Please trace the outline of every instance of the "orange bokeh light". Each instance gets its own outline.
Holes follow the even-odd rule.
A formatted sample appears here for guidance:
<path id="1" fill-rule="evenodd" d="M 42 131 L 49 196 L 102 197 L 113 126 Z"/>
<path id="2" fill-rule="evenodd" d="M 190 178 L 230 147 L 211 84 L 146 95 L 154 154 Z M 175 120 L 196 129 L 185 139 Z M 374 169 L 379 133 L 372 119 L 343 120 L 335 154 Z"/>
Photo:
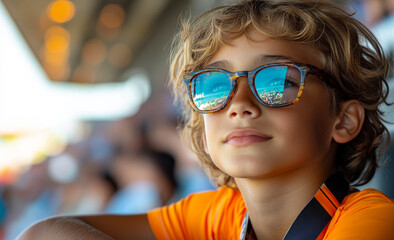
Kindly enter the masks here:
<path id="1" fill-rule="evenodd" d="M 67 30 L 59 26 L 52 26 L 46 31 L 45 38 L 45 47 L 43 50 L 43 55 L 45 62 L 51 65 L 56 66 L 63 65 L 67 62 L 69 53 L 70 36 Z"/>
<path id="2" fill-rule="evenodd" d="M 68 48 L 69 42 L 64 37 L 58 36 L 52 36 L 46 40 L 45 45 L 48 51 L 52 52 L 53 53 L 58 53 L 65 52 Z"/>
<path id="3" fill-rule="evenodd" d="M 69 32 L 65 29 L 59 26 L 56 25 L 51 27 L 46 31 L 45 36 L 45 41 L 47 42 L 51 42 L 59 44 L 59 42 L 61 42 L 60 45 L 61 45 L 65 48 L 67 48 L 69 45 L 70 40 L 70 36 Z"/>
<path id="4" fill-rule="evenodd" d="M 103 41 L 99 39 L 90 39 L 84 46 L 82 52 L 82 58 L 84 62 L 90 65 L 98 65 L 102 63 L 105 59 L 107 54 L 107 49 Z"/>
<path id="5" fill-rule="evenodd" d="M 64 23 L 69 21 L 74 17 L 75 13 L 75 8 L 74 4 L 70 1 L 66 0 L 58 0 L 53 2 L 48 6 L 47 13 L 50 19 L 55 22 L 60 23 Z"/>
<path id="6" fill-rule="evenodd" d="M 72 78 L 72 82 L 79 83 L 86 83 L 84 84 L 93 83 L 95 80 L 95 74 L 94 70 L 90 67 L 85 65 L 79 65 L 75 70 Z"/>
<path id="7" fill-rule="evenodd" d="M 125 19 L 125 11 L 120 5 L 116 4 L 109 4 L 103 8 L 100 14 L 99 21 L 100 19 L 101 24 L 108 28 L 119 28 L 123 23 Z"/>
<path id="8" fill-rule="evenodd" d="M 46 63 L 52 66 L 57 66 L 64 65 L 67 63 L 69 54 L 67 53 L 69 52 L 63 53 L 55 53 L 51 52 L 46 49 L 45 49 L 43 53 L 43 55 L 45 62 Z"/>
<path id="9" fill-rule="evenodd" d="M 64 81 L 69 77 L 70 71 L 69 66 L 67 65 L 58 65 L 48 64 L 44 64 L 44 67 L 49 78 L 54 81 Z"/>

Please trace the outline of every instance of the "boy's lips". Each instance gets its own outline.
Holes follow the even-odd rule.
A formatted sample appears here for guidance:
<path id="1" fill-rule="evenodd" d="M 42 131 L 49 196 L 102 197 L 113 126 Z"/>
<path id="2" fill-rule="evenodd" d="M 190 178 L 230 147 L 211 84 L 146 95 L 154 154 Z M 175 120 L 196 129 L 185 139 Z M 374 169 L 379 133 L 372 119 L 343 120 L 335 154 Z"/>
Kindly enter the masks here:
<path id="1" fill-rule="evenodd" d="M 242 130 L 237 130 L 233 131 L 229 134 L 227 136 L 224 141 L 224 143 L 229 144 L 235 146 L 244 146 L 259 142 L 270 140 L 272 137 L 265 134 L 259 131 L 252 129 L 240 129 Z"/>

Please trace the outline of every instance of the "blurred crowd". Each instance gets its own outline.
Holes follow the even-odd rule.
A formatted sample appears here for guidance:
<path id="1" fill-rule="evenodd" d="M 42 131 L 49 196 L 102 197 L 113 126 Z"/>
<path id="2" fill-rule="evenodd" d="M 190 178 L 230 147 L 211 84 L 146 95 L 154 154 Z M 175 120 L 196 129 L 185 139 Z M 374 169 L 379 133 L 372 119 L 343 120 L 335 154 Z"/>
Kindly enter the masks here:
<path id="1" fill-rule="evenodd" d="M 60 214 L 87 214 L 102 213 L 125 214 L 138 214 L 163 205 L 171 203 L 193 192 L 214 189 L 196 159 L 183 144 L 177 131 L 178 115 L 173 105 L 173 99 L 168 93 L 164 92 L 145 103 L 135 115 L 117 121 L 105 122 L 85 122 L 86 134 L 79 139 L 69 144 L 61 154 L 51 157 L 40 163 L 33 165 L 11 186 L 2 186 L 0 190 L 1 196 L 0 210 L 2 233 L 3 239 L 10 240 L 16 238 L 18 234 L 31 224 L 41 219 Z"/>
<path id="2" fill-rule="evenodd" d="M 168 92 L 164 91 L 155 95 L 145 103 L 135 115 L 115 121 L 107 122 L 86 121 L 85 134 L 78 139 L 70 142 L 61 154 L 46 158 L 46 160 L 33 165 L 12 185 L 0 185 L 0 239 L 12 240 L 29 225 L 41 219 L 58 214 L 84 214 L 105 213 L 128 214 L 145 212 L 153 208 L 176 201 L 193 192 L 214 189 L 213 185 L 208 180 L 194 155 L 185 147 L 180 138 L 177 129 L 180 114 L 173 105 L 173 99 Z M 394 0 L 360 0 L 350 2 L 357 11 L 356 16 L 366 23 L 377 36 L 394 67 Z M 392 66 L 389 76 L 389 85 L 394 88 L 394 71 Z M 387 161 L 388 170 L 392 176 L 394 161 Z"/>

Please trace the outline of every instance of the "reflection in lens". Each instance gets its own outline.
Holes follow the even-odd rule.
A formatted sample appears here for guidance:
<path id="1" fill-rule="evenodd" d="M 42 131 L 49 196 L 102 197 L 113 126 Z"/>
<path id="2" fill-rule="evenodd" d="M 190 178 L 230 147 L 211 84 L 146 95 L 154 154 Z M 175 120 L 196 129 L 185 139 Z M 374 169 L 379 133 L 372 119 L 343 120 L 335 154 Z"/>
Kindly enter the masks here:
<path id="1" fill-rule="evenodd" d="M 192 87 L 191 91 L 193 100 L 196 106 L 199 110 L 206 111 L 210 111 L 215 110 L 220 108 L 224 105 L 228 98 L 231 90 L 231 82 L 229 78 L 224 72 L 204 72 L 200 74 L 193 78 Z"/>
<path id="2" fill-rule="evenodd" d="M 271 67 L 265 68 L 258 72 L 255 76 L 254 82 L 255 88 L 261 100 L 265 103 L 269 105 L 287 104 L 295 100 L 298 94 L 301 79 L 300 72 L 297 68 L 289 66 L 275 66 Z"/>

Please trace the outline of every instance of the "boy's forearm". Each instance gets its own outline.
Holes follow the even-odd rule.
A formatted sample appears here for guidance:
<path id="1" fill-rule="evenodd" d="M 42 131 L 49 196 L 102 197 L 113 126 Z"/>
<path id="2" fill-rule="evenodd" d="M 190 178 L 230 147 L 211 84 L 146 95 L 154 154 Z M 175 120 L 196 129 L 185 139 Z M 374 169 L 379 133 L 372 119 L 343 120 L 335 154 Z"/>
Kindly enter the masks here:
<path id="1" fill-rule="evenodd" d="M 17 238 L 19 240 L 31 240 L 38 239 L 42 240 L 63 239 L 70 239 L 103 240 L 109 240 L 114 239 L 80 220 L 76 218 L 72 217 L 54 217 L 39 222 L 30 227 Z"/>

